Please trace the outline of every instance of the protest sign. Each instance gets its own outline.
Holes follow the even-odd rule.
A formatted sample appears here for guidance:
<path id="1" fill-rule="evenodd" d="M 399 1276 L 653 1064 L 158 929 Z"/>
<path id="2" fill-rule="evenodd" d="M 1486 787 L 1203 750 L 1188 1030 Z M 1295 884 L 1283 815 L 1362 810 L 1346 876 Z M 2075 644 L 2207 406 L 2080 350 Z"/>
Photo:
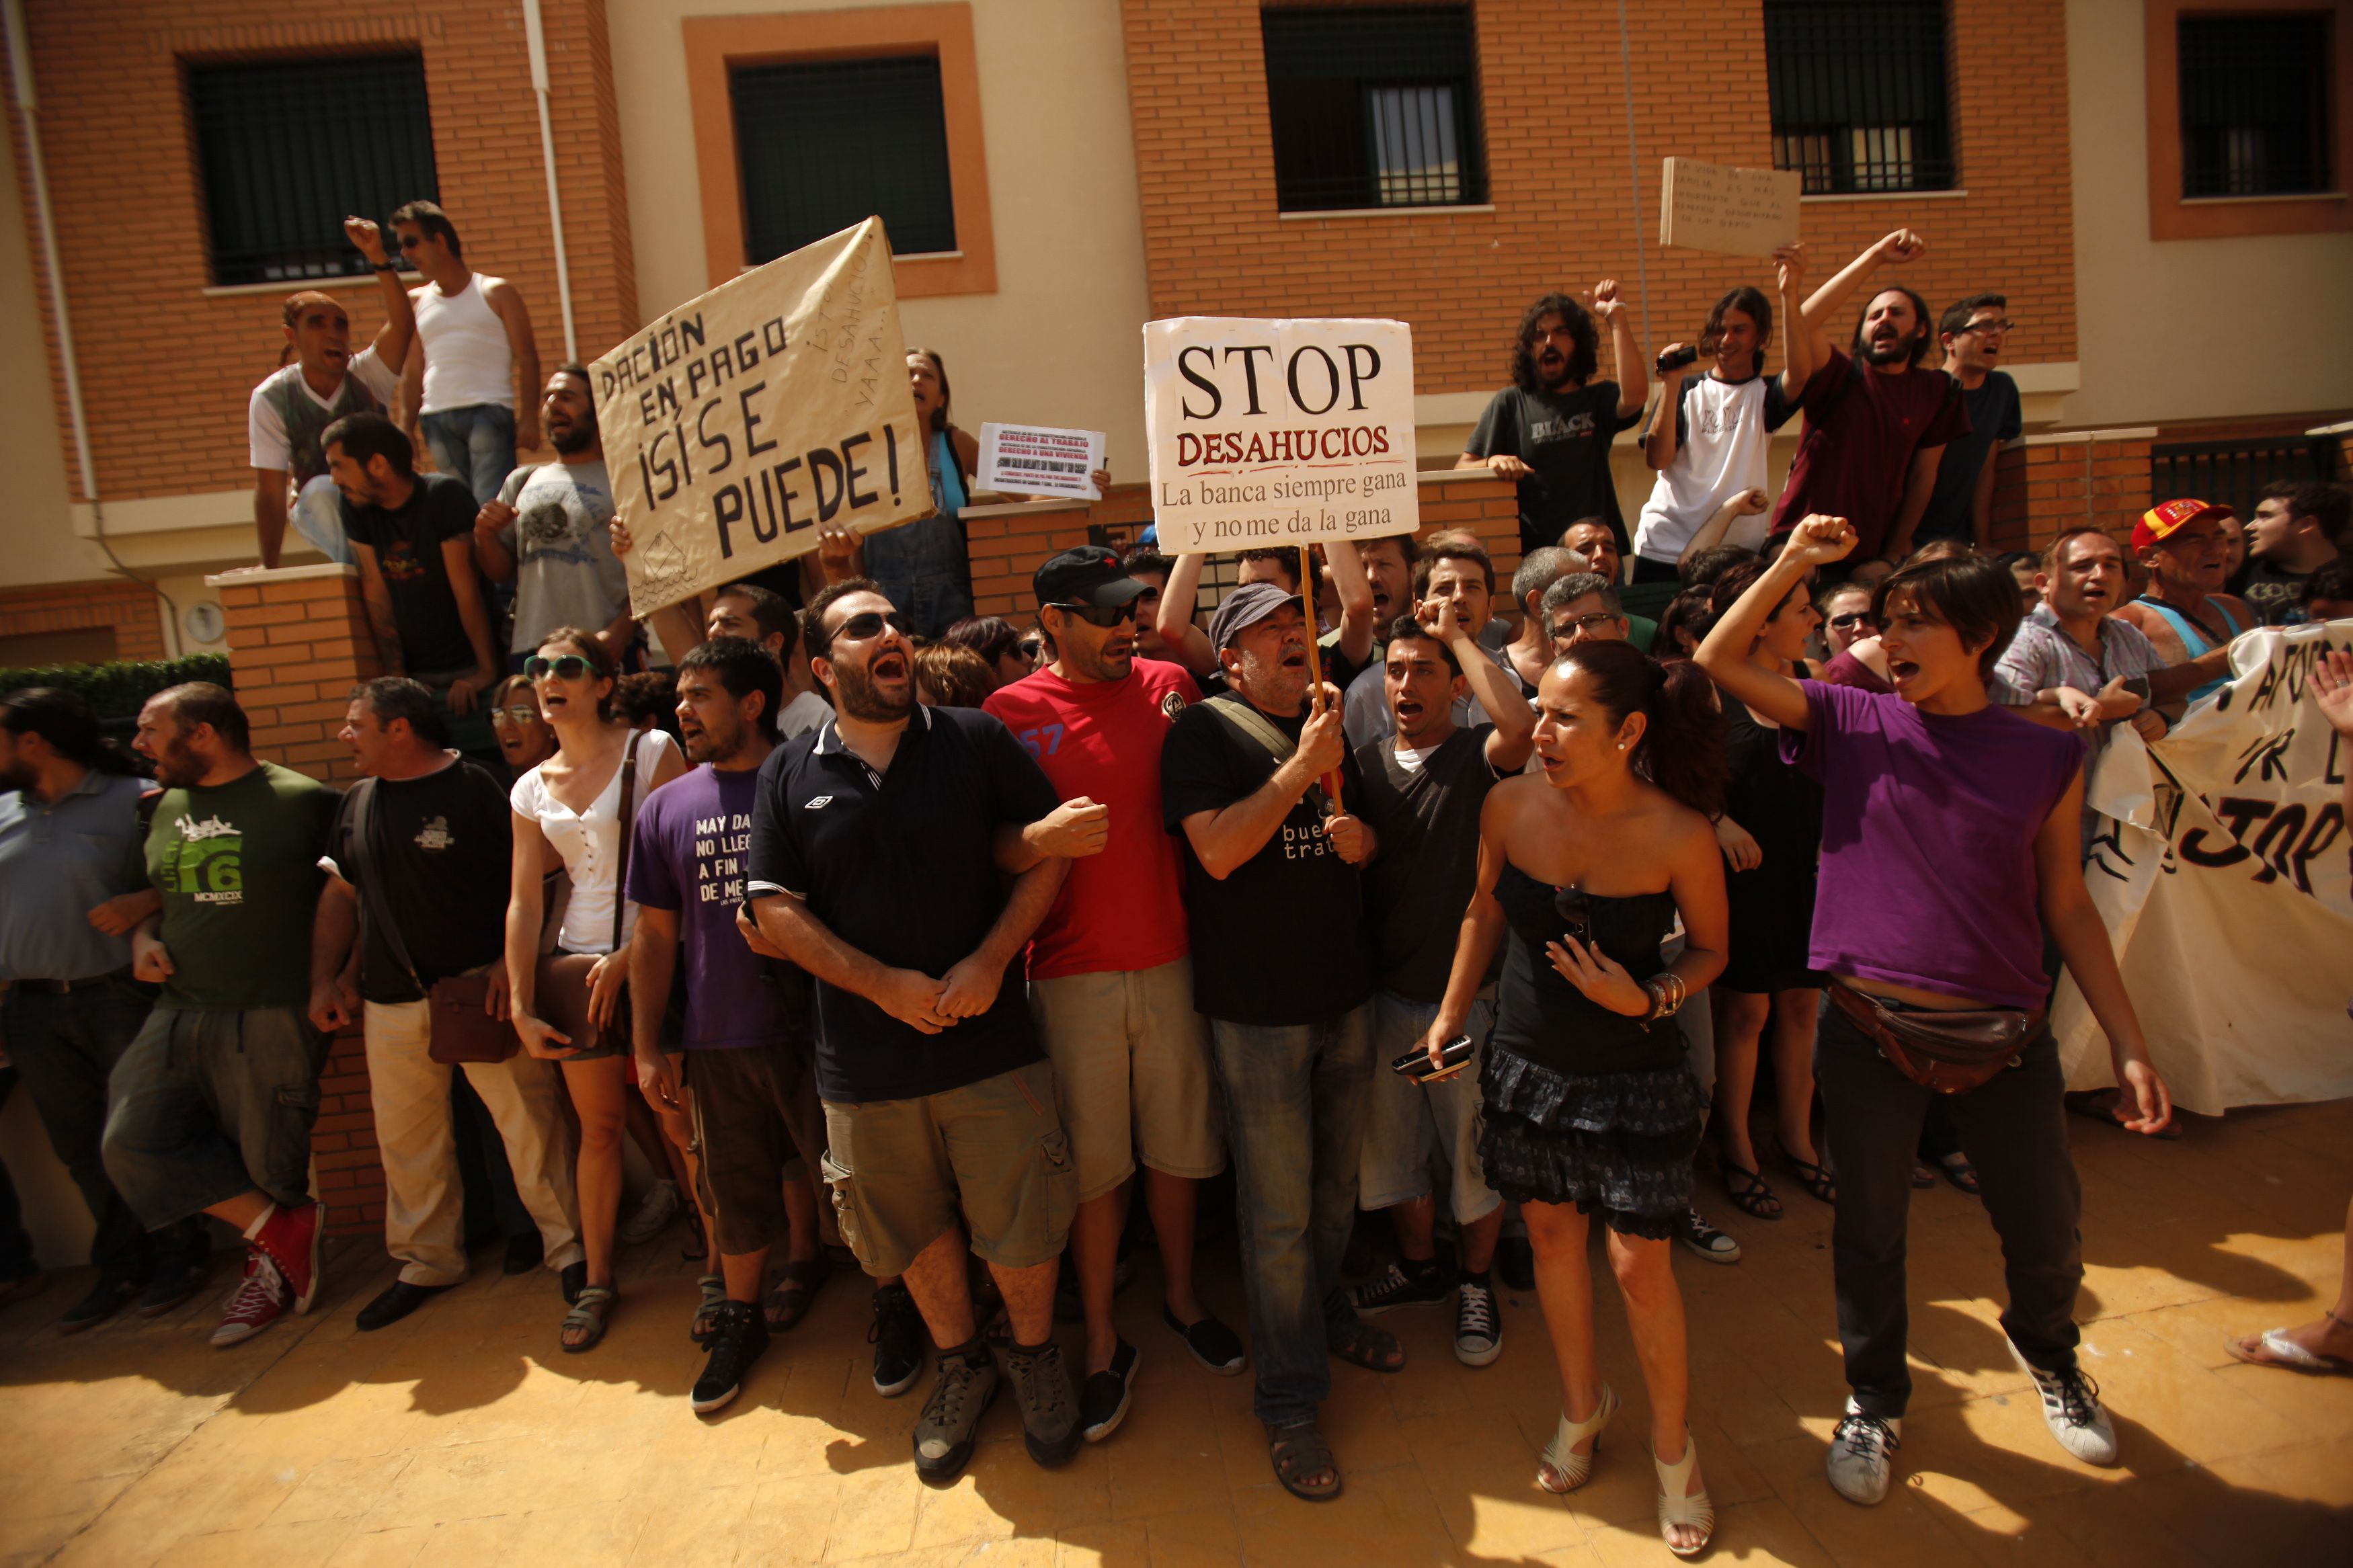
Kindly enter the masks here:
<path id="1" fill-rule="evenodd" d="M 977 488 L 1004 493 L 1058 496 L 1091 500 L 1102 499 L 1090 476 L 1102 467 L 1106 437 L 1103 432 L 982 423 Z"/>
<path id="2" fill-rule="evenodd" d="M 906 372 L 887 239 L 880 218 L 871 219 L 747 272 L 653 321 L 590 366 L 617 517 L 635 544 L 625 557 L 634 612 L 640 616 L 816 547 L 820 522 L 869 533 L 933 513 L 927 466 Z"/>
<path id="3" fill-rule="evenodd" d="M 2242 1105 L 2353 1097 L 2348 999 L 2353 997 L 2353 861 L 2343 808 L 2344 780 L 2353 752 L 2318 710 L 2309 671 L 2326 649 L 2353 650 L 2353 621 L 2249 632 L 2232 646 L 2234 679 L 2151 747 L 2126 726 L 2116 726 L 2091 785 L 2102 818 L 2085 873 L 2151 1053 L 2179 1107 L 2207 1115 Z M 2070 975 L 2057 990 L 2052 1023 L 2072 1088 L 2100 1088 L 2114 1082 L 2105 1039 Z"/>
<path id="4" fill-rule="evenodd" d="M 1291 320 L 1190 317 L 1151 321 L 1144 327 L 1146 412 L 1153 508 L 1164 550 L 1219 552 L 1412 532 L 1419 525 L 1410 329 L 1401 321 L 1345 319 Z"/>
<path id="5" fill-rule="evenodd" d="M 1671 157 L 1662 160 L 1661 244 L 1718 253 L 1768 258 L 1776 247 L 1799 241 L 1802 175 L 1799 172 L 1717 165 L 1689 158 Z"/>

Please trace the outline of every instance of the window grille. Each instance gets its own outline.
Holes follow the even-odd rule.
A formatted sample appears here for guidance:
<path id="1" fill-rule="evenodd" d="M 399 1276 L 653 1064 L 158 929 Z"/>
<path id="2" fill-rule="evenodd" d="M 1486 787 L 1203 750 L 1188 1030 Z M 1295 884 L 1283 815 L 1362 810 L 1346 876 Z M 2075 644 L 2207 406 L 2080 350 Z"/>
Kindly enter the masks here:
<path id="1" fill-rule="evenodd" d="M 755 267 L 879 214 L 897 256 L 955 251 L 957 246 L 939 60 L 932 55 L 801 62 L 737 68 L 731 81 L 745 215 L 745 264 Z"/>
<path id="2" fill-rule="evenodd" d="M 1451 6 L 1270 8 L 1261 14 L 1280 208 L 1288 212 L 1482 203 L 1486 198 L 1485 174 L 1480 155 L 1473 41 L 1468 7 Z"/>
<path id="3" fill-rule="evenodd" d="M 1806 194 L 1854 194 L 1952 189 L 1954 182 L 1947 57 L 1947 26 L 1943 0 L 1765 0 L 1767 71 L 1776 168 L 1800 171 Z"/>
<path id="4" fill-rule="evenodd" d="M 2249 196 L 2324 192 L 2331 189 L 2329 73 L 2333 54 L 2327 14 L 2180 17 L 2177 34 L 2184 197 Z"/>

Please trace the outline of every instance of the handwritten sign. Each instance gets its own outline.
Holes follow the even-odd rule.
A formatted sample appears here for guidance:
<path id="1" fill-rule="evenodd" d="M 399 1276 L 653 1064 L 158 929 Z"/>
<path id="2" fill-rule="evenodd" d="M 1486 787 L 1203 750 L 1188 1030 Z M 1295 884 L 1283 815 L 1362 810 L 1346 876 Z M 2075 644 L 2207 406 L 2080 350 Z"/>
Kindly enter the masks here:
<path id="1" fill-rule="evenodd" d="M 1670 157 L 1663 160 L 1660 230 L 1663 245 L 1720 253 L 1766 258 L 1778 247 L 1799 241 L 1802 175 L 1799 172 L 1717 165 L 1688 158 Z"/>
<path id="2" fill-rule="evenodd" d="M 1412 532 L 1419 527 L 1410 328 L 1395 321 L 1341 319 L 1291 320 L 1188 317 L 1148 322 L 1144 329 L 1146 412 L 1153 505 L 1163 549 L 1219 552 Z"/>
<path id="3" fill-rule="evenodd" d="M 634 613 L 640 616 L 816 547 L 820 522 L 869 533 L 933 514 L 926 463 L 904 362 L 887 238 L 880 218 L 873 218 L 747 272 L 653 321 L 590 366 L 617 513 L 637 545 L 625 557 Z"/>
<path id="4" fill-rule="evenodd" d="M 1090 475 L 1102 467 L 1106 437 L 1103 432 L 1003 425 L 987 421 L 981 426 L 979 489 L 1014 494 L 1047 495 L 1091 500 L 1101 499 Z"/>

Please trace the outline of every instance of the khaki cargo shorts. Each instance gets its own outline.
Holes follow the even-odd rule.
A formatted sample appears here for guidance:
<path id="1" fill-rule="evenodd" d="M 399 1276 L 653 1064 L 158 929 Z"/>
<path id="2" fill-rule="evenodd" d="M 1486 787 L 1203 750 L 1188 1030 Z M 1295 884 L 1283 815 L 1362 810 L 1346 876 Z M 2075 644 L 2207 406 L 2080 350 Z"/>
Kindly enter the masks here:
<path id="1" fill-rule="evenodd" d="M 1109 1194 L 1134 1173 L 1137 1162 L 1172 1176 L 1200 1179 L 1216 1175 L 1226 1167 L 1222 1106 L 1210 1058 L 1208 1026 L 1193 1007 L 1191 959 L 1185 958 L 1145 971 L 1096 973 L 1031 981 L 1029 990 L 1033 1015 L 1053 1067 L 1055 1096 L 1074 1152 L 1081 1203 Z"/>

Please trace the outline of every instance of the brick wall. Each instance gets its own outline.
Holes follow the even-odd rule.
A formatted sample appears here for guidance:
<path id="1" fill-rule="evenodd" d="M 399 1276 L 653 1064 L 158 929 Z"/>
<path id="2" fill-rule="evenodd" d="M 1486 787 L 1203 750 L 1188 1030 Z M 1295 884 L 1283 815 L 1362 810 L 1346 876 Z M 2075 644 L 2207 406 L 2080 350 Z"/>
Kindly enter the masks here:
<path id="1" fill-rule="evenodd" d="M 375 1129 L 363 1036 L 356 1025 L 332 1038 L 328 1061 L 320 1078 L 321 1103 L 311 1143 L 316 1194 L 329 1207 L 329 1234 L 382 1236 L 385 1216 L 385 1182 Z"/>
<path id="2" fill-rule="evenodd" d="M 1124 0 L 1125 37 L 1153 314 L 1379 315 L 1414 325 L 1418 392 L 1461 392 L 1499 386 L 1520 312 L 1538 295 L 1613 276 L 1636 289 L 1635 210 L 1647 240 L 1651 348 L 1695 335 L 1712 300 L 1738 282 L 1772 286 L 1766 264 L 1656 246 L 1661 159 L 1671 153 L 1749 166 L 1770 166 L 1761 8 L 1715 0 L 1658 0 L 1629 7 L 1641 195 L 1630 199 L 1617 7 L 1610 0 L 1480 0 L 1475 8 L 1480 92 L 1493 212 L 1279 220 L 1258 5 L 1252 0 Z M 1921 229 L 1931 247 L 1920 263 L 1889 272 L 1941 309 L 1966 293 L 2005 289 L 2019 322 L 2007 352 L 2019 363 L 2076 358 L 2064 7 L 2025 0 L 1953 0 L 1954 132 L 1966 196 L 1808 203 L 1803 226 L 1814 280 L 1825 279 L 1867 243 L 1900 225 Z"/>
<path id="3" fill-rule="evenodd" d="M 220 590 L 237 698 L 248 716 L 255 755 L 334 784 L 347 784 L 355 776 L 346 747 L 339 739 L 353 686 L 382 673 L 354 567 L 327 564 L 210 578 Z"/>
<path id="4" fill-rule="evenodd" d="M 2031 437 L 2004 447 L 1999 456 L 1991 533 L 1995 551 L 2041 551 L 2063 530 L 2090 524 L 2109 532 L 2124 549 L 2136 594 L 2146 576 L 2132 556 L 2130 532 L 2149 503 L 2149 433 L 2145 430 L 2130 433 L 2077 431 Z"/>
<path id="5" fill-rule="evenodd" d="M 160 603 L 153 591 L 134 582 L 102 578 L 97 581 L 44 585 L 35 588 L 0 590 L 0 637 L 111 626 L 115 629 L 117 659 L 154 660 L 167 658 Z"/>
<path id="6" fill-rule="evenodd" d="M 111 500 L 185 494 L 249 485 L 245 432 L 249 389 L 278 363 L 281 291 L 208 295 L 205 208 L 181 81 L 183 63 L 415 48 L 425 59 L 440 201 L 458 226 L 470 263 L 517 282 L 532 312 L 543 364 L 561 360 L 564 345 L 534 98 L 530 89 L 521 7 L 511 0 L 349 0 L 332 8 L 290 8 L 253 0 L 30 0 L 26 16 L 62 268 L 74 321 L 100 489 Z M 582 354 L 598 354 L 636 325 L 636 293 L 603 0 L 543 0 L 552 89 L 550 106 Z M 351 314 L 355 345 L 372 336 L 383 320 L 373 286 L 336 290 Z M 58 351 L 47 309 L 51 281 L 37 265 L 59 428 L 68 424 Z M 16 174 L 24 211 L 34 209 L 23 138 L 16 139 Z"/>

